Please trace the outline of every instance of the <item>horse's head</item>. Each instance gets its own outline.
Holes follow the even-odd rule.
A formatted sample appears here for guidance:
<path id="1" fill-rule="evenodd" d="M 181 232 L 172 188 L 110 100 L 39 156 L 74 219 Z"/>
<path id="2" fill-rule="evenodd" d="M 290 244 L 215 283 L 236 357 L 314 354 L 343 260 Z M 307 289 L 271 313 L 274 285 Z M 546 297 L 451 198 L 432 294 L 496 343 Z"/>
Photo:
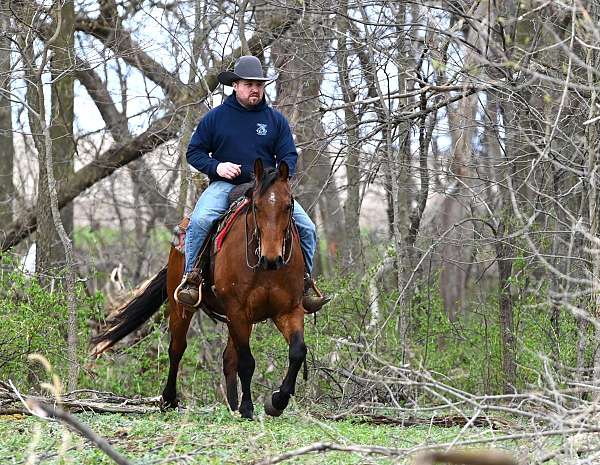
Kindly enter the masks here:
<path id="1" fill-rule="evenodd" d="M 252 193 L 252 207 L 256 228 L 260 242 L 260 248 L 259 267 L 263 269 L 276 270 L 285 264 L 285 258 L 286 240 L 291 240 L 291 224 L 294 200 L 288 180 L 289 176 L 289 167 L 284 161 L 280 162 L 277 169 L 264 170 L 262 161 L 257 159 L 254 165 L 255 183 Z"/>

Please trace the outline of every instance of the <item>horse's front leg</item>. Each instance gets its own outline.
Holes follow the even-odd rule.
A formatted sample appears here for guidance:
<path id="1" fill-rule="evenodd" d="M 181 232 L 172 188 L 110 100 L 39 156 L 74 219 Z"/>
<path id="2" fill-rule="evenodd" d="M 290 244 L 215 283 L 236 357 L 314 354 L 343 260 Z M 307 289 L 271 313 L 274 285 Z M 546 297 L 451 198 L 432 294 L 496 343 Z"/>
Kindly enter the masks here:
<path id="1" fill-rule="evenodd" d="M 274 322 L 289 344 L 289 367 L 286 375 L 279 389 L 273 393 L 271 397 L 267 397 L 265 404 L 265 411 L 268 415 L 275 416 L 281 415 L 287 406 L 291 396 L 295 394 L 295 389 L 297 376 L 306 357 L 307 350 L 304 340 L 304 310 L 301 306 L 291 312 L 274 318 Z"/>
<path id="2" fill-rule="evenodd" d="M 169 357 L 170 363 L 168 376 L 166 384 L 162 394 L 161 405 L 165 408 L 176 408 L 178 404 L 176 385 L 179 364 L 187 346 L 187 332 L 194 312 L 186 311 L 183 306 L 170 302 L 169 327 L 171 338 L 169 348 Z"/>
<path id="3" fill-rule="evenodd" d="M 223 355 L 223 370 L 225 378 L 227 401 L 232 411 L 238 410 L 239 403 L 237 382 L 238 366 L 238 353 L 231 335 L 230 335 L 225 349 Z"/>
<path id="4" fill-rule="evenodd" d="M 234 321 L 228 324 L 230 337 L 234 345 L 237 352 L 237 372 L 241 383 L 242 391 L 242 397 L 239 409 L 240 413 L 243 418 L 252 419 L 254 410 L 251 393 L 251 382 L 255 367 L 255 360 L 252 355 L 250 348 L 249 341 L 253 324 L 229 317 Z M 228 398 L 229 396 L 229 384 L 232 379 L 225 379 L 228 386 Z"/>

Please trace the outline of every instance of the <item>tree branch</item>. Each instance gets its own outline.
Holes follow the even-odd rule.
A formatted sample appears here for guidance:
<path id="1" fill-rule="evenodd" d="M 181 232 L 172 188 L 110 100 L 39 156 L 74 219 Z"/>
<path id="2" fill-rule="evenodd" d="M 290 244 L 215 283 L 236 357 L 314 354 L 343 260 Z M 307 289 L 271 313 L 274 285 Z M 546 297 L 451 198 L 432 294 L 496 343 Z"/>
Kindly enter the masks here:
<path id="1" fill-rule="evenodd" d="M 76 63 L 75 76 L 86 89 L 88 93 L 93 100 L 114 140 L 118 141 L 129 138 L 130 134 L 128 129 L 126 116 L 118 110 L 105 84 L 89 63 L 76 56 Z"/>
<path id="2" fill-rule="evenodd" d="M 163 117 L 152 124 L 149 129 L 137 137 L 121 145 L 109 149 L 97 159 L 76 172 L 68 184 L 63 185 L 58 194 L 58 207 L 62 208 L 84 191 L 99 181 L 105 178 L 121 167 L 153 150 L 165 142 L 176 137 L 181 123 L 181 115 L 176 112 Z M 1 248 L 3 252 L 17 244 L 35 230 L 37 226 L 37 220 L 35 210 L 31 209 L 8 226 L 3 233 L 4 237 L 0 238 Z"/>
<path id="3" fill-rule="evenodd" d="M 207 71 L 205 81 L 207 89 L 198 89 L 195 93 L 185 94 L 186 98 L 177 109 L 156 121 L 142 134 L 127 142 L 107 150 L 97 159 L 76 172 L 68 184 L 64 185 L 58 193 L 58 200 L 59 208 L 63 207 L 87 189 L 99 181 L 107 177 L 117 169 L 141 157 L 166 142 L 176 137 L 181 127 L 186 105 L 194 105 L 203 101 L 218 85 L 217 75 L 221 70 L 230 66 L 242 53 L 242 49 L 239 47 L 221 61 L 216 61 L 211 69 Z M 255 35 L 247 42 L 251 53 L 255 54 L 267 47 L 276 39 L 286 32 L 299 18 L 299 11 L 293 10 L 286 10 L 287 14 L 275 17 L 268 23 L 264 33 Z M 1 232 L 0 243 L 2 253 L 14 246 L 34 232 L 37 226 L 35 211 L 30 209 L 10 224 Z M 183 90 L 184 85 L 178 81 Z M 134 66 L 140 63 L 133 61 Z"/>
<path id="4" fill-rule="evenodd" d="M 167 97 L 173 102 L 178 102 L 185 99 L 185 84 L 178 78 L 176 74 L 172 73 L 159 63 L 150 57 L 132 38 L 129 32 L 119 27 L 116 28 L 102 20 L 96 20 L 81 16 L 76 19 L 74 30 L 87 33 L 99 39 L 105 46 L 109 48 L 120 58 L 132 66 L 137 68 L 147 77 L 161 87 Z"/>

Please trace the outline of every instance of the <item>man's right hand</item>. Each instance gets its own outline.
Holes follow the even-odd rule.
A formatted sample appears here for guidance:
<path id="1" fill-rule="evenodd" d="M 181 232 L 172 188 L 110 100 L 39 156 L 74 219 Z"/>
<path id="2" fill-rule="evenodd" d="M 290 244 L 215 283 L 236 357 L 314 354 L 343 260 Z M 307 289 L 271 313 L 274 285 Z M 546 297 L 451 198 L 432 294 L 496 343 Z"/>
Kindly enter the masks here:
<path id="1" fill-rule="evenodd" d="M 223 178 L 232 180 L 241 174 L 241 166 L 230 162 L 223 162 L 218 165 L 216 170 L 218 175 Z"/>

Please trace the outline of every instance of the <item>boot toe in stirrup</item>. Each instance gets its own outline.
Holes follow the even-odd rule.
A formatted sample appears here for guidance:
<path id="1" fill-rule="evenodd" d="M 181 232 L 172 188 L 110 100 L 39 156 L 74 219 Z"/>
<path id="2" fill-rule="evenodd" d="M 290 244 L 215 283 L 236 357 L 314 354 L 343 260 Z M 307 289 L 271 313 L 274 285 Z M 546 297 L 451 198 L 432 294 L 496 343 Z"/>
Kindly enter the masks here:
<path id="1" fill-rule="evenodd" d="M 192 307 L 196 307 L 200 304 L 201 300 L 201 291 L 200 286 L 196 286 L 191 284 L 188 280 L 187 274 L 185 275 L 182 280 L 179 286 L 175 289 L 174 296 L 175 301 L 180 304 Z"/>
<path id="2" fill-rule="evenodd" d="M 318 311 L 326 304 L 332 299 L 328 297 L 323 297 L 308 295 L 303 296 L 303 305 L 306 314 L 312 314 Z"/>
<path id="3" fill-rule="evenodd" d="M 187 286 L 179 290 L 177 294 L 177 300 L 180 304 L 196 307 L 199 303 L 199 295 L 198 291 L 194 289 L 191 286 Z"/>

